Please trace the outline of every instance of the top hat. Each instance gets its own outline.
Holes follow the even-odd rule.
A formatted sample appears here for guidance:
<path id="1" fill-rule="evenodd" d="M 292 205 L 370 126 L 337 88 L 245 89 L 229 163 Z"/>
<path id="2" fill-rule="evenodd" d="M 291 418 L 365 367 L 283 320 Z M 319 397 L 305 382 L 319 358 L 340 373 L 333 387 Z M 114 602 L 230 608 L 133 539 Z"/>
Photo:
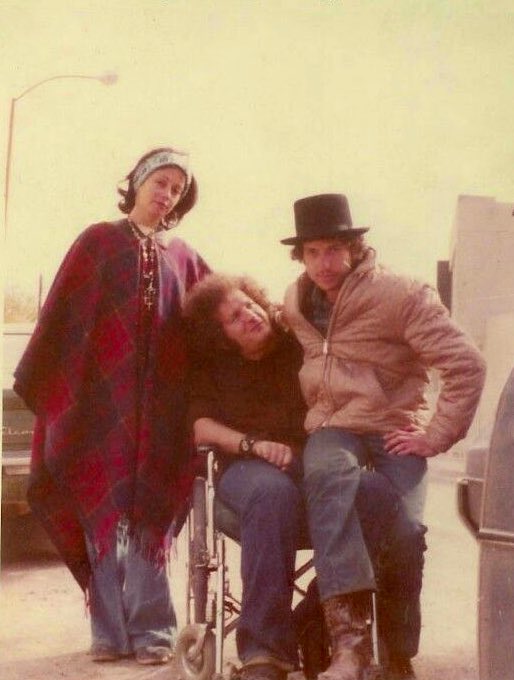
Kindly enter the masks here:
<path id="1" fill-rule="evenodd" d="M 294 209 L 296 236 L 282 239 L 281 243 L 288 245 L 294 245 L 305 241 L 336 237 L 343 238 L 347 240 L 352 239 L 368 231 L 368 228 L 353 228 L 348 201 L 344 194 L 321 194 L 299 199 L 294 204 Z"/>

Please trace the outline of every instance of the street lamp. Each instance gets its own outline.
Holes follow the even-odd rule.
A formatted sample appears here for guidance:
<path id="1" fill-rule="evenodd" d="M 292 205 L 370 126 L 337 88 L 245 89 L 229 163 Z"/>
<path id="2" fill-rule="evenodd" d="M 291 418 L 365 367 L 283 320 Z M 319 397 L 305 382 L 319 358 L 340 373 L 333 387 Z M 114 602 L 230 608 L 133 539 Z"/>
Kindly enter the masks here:
<path id="1" fill-rule="evenodd" d="M 9 196 L 10 174 L 11 167 L 12 145 L 16 103 L 31 91 L 44 84 L 51 81 L 61 79 L 82 79 L 95 80 L 107 85 L 111 85 L 116 83 L 118 78 L 117 74 L 109 72 L 98 76 L 94 76 L 74 74 L 69 74 L 57 75 L 49 77 L 37 82 L 29 87 L 16 97 L 11 99 L 8 132 L 8 137 L 6 157 L 4 200 L 4 213 L 5 235 L 7 237 L 8 202 Z"/>

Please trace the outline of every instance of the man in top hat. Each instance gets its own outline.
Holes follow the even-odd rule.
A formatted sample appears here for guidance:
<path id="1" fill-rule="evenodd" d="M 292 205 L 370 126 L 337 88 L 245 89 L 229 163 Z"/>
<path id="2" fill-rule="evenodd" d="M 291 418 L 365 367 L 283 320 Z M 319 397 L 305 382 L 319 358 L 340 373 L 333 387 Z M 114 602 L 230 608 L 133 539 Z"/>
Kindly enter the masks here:
<path id="1" fill-rule="evenodd" d="M 304 488 L 319 589 L 332 646 L 332 660 L 322 680 L 359 680 L 367 663 L 366 641 L 357 617 L 359 593 L 375 588 L 374 575 L 353 505 L 362 465 L 369 464 L 388 478 L 400 494 L 412 521 L 421 522 L 425 497 L 427 458 L 447 450 L 467 434 L 479 400 L 485 376 L 485 364 L 477 349 L 451 319 L 432 287 L 392 272 L 375 262 L 375 251 L 366 244 L 363 235 L 369 229 L 353 226 L 347 198 L 339 193 L 305 197 L 294 203 L 296 235 L 281 242 L 293 246 L 292 257 L 303 263 L 306 271 L 286 290 L 285 317 L 304 349 L 304 362 L 299 377 L 308 409 L 305 426 L 309 435 L 304 453 Z M 414 678 L 410 657 L 416 655 L 419 637 L 419 591 L 422 577 L 419 573 L 419 589 L 404 603 L 403 620 L 411 623 L 411 635 L 397 636 L 389 649 L 389 678 Z M 441 388 L 433 416 L 425 423 L 427 371 L 430 367 L 440 372 Z M 398 622 L 388 621 L 385 628 L 394 629 Z M 387 620 L 388 610 L 384 606 L 383 616 Z"/>

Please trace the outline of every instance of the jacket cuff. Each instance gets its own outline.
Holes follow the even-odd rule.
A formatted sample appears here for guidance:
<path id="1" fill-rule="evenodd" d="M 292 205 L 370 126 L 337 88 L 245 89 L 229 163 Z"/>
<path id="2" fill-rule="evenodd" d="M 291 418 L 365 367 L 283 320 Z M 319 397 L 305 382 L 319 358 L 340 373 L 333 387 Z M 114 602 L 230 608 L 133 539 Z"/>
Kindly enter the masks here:
<path id="1" fill-rule="evenodd" d="M 442 453 L 447 451 L 455 442 L 447 437 L 438 432 L 435 432 L 432 428 L 428 427 L 426 430 L 426 437 L 430 445 L 436 452 L 436 454 Z"/>

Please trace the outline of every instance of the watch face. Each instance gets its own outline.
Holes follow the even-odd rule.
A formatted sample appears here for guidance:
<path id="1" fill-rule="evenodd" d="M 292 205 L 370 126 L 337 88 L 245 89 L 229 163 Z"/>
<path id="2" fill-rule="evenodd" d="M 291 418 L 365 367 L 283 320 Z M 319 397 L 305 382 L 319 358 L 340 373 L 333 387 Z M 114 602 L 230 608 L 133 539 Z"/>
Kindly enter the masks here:
<path id="1" fill-rule="evenodd" d="M 250 452 L 252 446 L 252 442 L 251 440 L 247 438 L 243 438 L 240 443 L 240 449 L 243 454 L 246 454 Z"/>

